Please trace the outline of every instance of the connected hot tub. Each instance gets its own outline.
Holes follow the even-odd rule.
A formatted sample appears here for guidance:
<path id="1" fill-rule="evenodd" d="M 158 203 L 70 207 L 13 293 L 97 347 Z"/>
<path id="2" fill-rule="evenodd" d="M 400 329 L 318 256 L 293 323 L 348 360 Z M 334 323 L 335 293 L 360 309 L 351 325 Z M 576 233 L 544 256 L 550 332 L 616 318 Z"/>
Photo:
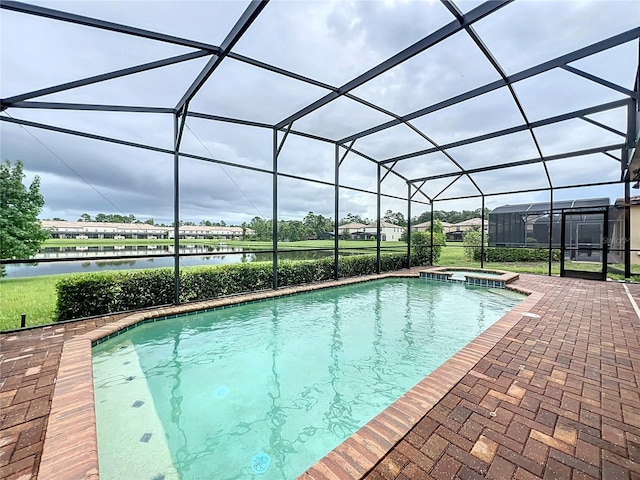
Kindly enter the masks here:
<path id="1" fill-rule="evenodd" d="M 450 282 L 465 283 L 468 285 L 495 288 L 505 288 L 507 284 L 516 280 L 519 278 L 519 274 L 500 270 L 473 269 L 462 267 L 438 267 L 440 268 L 431 269 L 420 272 L 420 278 L 430 280 L 442 282 Z"/>

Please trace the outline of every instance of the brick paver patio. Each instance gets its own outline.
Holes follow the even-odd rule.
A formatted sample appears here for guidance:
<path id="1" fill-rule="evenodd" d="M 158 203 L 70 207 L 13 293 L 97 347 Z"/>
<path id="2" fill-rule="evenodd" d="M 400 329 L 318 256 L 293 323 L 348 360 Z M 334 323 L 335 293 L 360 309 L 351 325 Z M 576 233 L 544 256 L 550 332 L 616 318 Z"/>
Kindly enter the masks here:
<path id="1" fill-rule="evenodd" d="M 640 285 L 528 275 L 521 275 L 516 286 L 539 293 L 529 309 L 499 334 L 478 362 L 465 369 L 456 359 L 447 368 L 461 379 L 437 396 L 424 416 L 408 403 L 406 412 L 391 408 L 357 434 L 359 442 L 351 440 L 304 474 L 302 478 L 335 479 L 359 477 L 362 464 L 374 466 L 364 477 L 373 480 L 510 478 L 587 480 L 592 478 L 640 480 L 640 321 L 627 292 L 640 303 Z M 51 326 L 0 336 L 0 479 L 34 479 L 39 469 L 63 342 L 119 320 L 113 317 Z M 400 439 L 383 451 L 375 450 L 387 429 Z M 433 395 L 428 388 L 451 379 L 436 376 L 424 379 L 424 396 Z M 400 424 L 409 418 L 417 419 L 405 428 Z M 96 477 L 85 473 L 73 478 Z M 372 449 L 363 448 L 370 442 Z"/>

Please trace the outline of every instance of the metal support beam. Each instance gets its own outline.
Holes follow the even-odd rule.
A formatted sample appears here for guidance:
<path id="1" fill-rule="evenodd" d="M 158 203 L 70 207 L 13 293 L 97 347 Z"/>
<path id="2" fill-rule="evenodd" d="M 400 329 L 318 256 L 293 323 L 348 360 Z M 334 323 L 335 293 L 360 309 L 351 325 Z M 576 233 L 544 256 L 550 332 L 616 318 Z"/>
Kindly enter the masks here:
<path id="1" fill-rule="evenodd" d="M 587 108 L 537 121 L 497 131 L 442 145 L 438 148 L 425 149 L 379 161 L 383 164 L 391 163 L 437 152 L 443 149 L 450 149 L 484 141 L 503 136 L 526 131 L 530 128 L 536 128 L 576 118 L 581 118 L 587 115 L 606 111 L 627 106 L 630 101 L 626 99 L 623 99 Z"/>
<path id="2" fill-rule="evenodd" d="M 183 46 L 193 48 L 206 50 L 210 53 L 217 54 L 220 47 L 204 43 L 142 29 L 119 24 L 47 8 L 9 0 L 3 0 L 0 4 L 0 8 L 13 11 L 57 20 L 105 30 L 144 38 Z"/>
<path id="3" fill-rule="evenodd" d="M 272 178 L 272 248 L 273 252 L 272 259 L 272 287 L 274 290 L 278 288 L 278 157 L 277 153 L 278 149 L 278 133 L 275 128 L 273 131 L 273 155 Z"/>
<path id="4" fill-rule="evenodd" d="M 625 278 L 631 278 L 631 216 L 630 211 L 631 201 L 630 182 L 626 181 L 624 184 L 624 264 Z"/>
<path id="5" fill-rule="evenodd" d="M 381 253 L 380 249 L 381 245 L 381 183 L 381 165 L 377 164 L 377 191 L 376 204 L 377 218 L 376 259 L 376 273 L 380 275 L 381 269 Z"/>
<path id="6" fill-rule="evenodd" d="M 188 103 L 182 112 L 177 113 L 181 118 L 180 124 L 175 144 L 175 149 L 178 153 L 179 151 L 183 135 L 186 122 L 188 107 Z"/>
<path id="7" fill-rule="evenodd" d="M 465 169 L 452 157 L 450 153 L 445 150 L 436 142 L 431 138 L 411 123 L 409 122 L 402 122 L 408 127 L 424 139 L 440 152 L 452 163 L 462 171 Z M 345 94 L 345 97 L 352 99 L 368 107 L 397 119 L 401 119 L 401 117 L 377 105 L 354 96 L 350 94 Z M 397 162 L 393 162 L 395 163 L 389 167 L 382 179 L 382 181 L 391 173 L 398 175 L 394 170 L 394 168 Z M 468 179 L 481 194 L 480 189 L 472 177 L 469 176 Z"/>
<path id="8" fill-rule="evenodd" d="M 1 100 L 2 108 L 12 107 L 14 103 L 20 102 L 45 95 L 49 95 L 60 92 L 122 77 L 139 73 L 195 59 L 210 55 L 210 52 L 202 50 L 196 52 L 190 53 L 148 63 L 136 66 L 118 70 L 104 74 L 94 76 L 83 79 L 25 93 L 6 98 Z"/>
<path id="9" fill-rule="evenodd" d="M 497 60 L 493 55 L 488 47 L 476 32 L 472 25 L 466 25 L 465 29 L 471 38 L 504 81 L 516 106 L 522 117 L 538 152 L 540 158 L 542 159 L 543 155 L 539 143 L 522 105 L 512 85 L 509 83 L 507 74 Z M 454 3 L 442 0 L 444 4 L 462 25 L 464 17 L 462 13 Z M 543 165 L 549 186 L 552 186 L 551 178 L 546 163 L 542 160 Z M 480 190 L 477 186 L 474 181 L 474 185 Z"/>
<path id="10" fill-rule="evenodd" d="M 637 113 L 640 107 L 640 103 L 636 98 L 628 105 L 627 112 L 627 136 L 625 148 L 623 149 L 621 167 L 623 172 L 628 172 L 631 160 L 631 155 L 636 147 L 637 135 Z M 625 174 L 624 193 L 625 191 L 625 221 L 624 225 L 625 235 L 624 253 L 625 257 L 625 278 L 631 278 L 631 215 L 630 211 L 631 205 L 630 182 L 631 180 L 630 175 Z M 640 91 L 640 66 L 636 78 L 636 88 Z"/>
<path id="11" fill-rule="evenodd" d="M 12 108 L 32 109 L 53 110 L 98 111 L 137 113 L 170 114 L 175 114 L 174 108 L 134 106 L 119 105 L 85 104 L 57 102 L 20 101 L 6 106 Z"/>
<path id="12" fill-rule="evenodd" d="M 197 112 L 189 112 L 189 116 L 205 119 L 235 124 L 250 126 L 272 130 L 274 126 L 270 124 L 248 120 L 241 119 L 208 114 Z M 299 136 L 326 143 L 335 144 L 335 141 L 327 138 L 291 129 L 289 133 Z"/>
<path id="13" fill-rule="evenodd" d="M 221 45 L 218 55 L 210 60 L 195 80 L 190 86 L 176 106 L 176 109 L 179 110 L 194 97 L 225 58 L 266 6 L 269 0 L 252 0 L 252 1 L 226 37 Z"/>
<path id="14" fill-rule="evenodd" d="M 605 181 L 601 182 L 597 182 L 578 184 L 554 186 L 553 190 L 562 190 L 583 187 L 608 186 L 609 185 L 618 185 L 624 182 L 620 181 Z M 550 190 L 549 186 L 548 187 L 535 188 L 519 190 L 505 191 L 490 193 L 484 193 L 485 197 L 508 195 L 523 193 L 546 192 Z M 474 195 L 469 195 L 439 199 L 441 201 L 448 201 L 478 198 L 482 195 L 476 194 Z"/>
<path id="15" fill-rule="evenodd" d="M 640 36 L 640 27 L 635 28 L 567 54 L 537 65 L 507 77 L 507 82 L 501 79 L 450 98 L 430 106 L 403 116 L 399 119 L 395 119 L 338 140 L 340 144 L 375 133 L 392 127 L 404 122 L 409 121 L 490 92 L 505 86 L 534 76 L 564 65 L 636 39 Z"/>
<path id="16" fill-rule="evenodd" d="M 168 154 L 174 154 L 173 150 L 122 140 L 78 131 L 39 123 L 7 116 L 0 116 L 0 121 L 17 124 L 50 131 L 103 141 L 111 143 L 158 152 Z"/>
<path id="17" fill-rule="evenodd" d="M 549 193 L 550 191 L 550 210 L 549 227 L 548 250 L 548 276 L 552 276 L 553 249 L 553 217 L 554 207 L 553 209 L 554 201 L 554 189 L 550 187 Z"/>
<path id="18" fill-rule="evenodd" d="M 289 134 L 293 124 L 289 124 L 287 127 L 284 135 L 278 146 L 276 153 L 276 156 L 279 156 L 281 152 L 287 138 Z"/>
<path id="19" fill-rule="evenodd" d="M 638 99 L 638 93 L 606 80 L 602 78 L 584 71 L 576 68 L 569 65 L 564 65 L 560 67 L 560 68 L 577 75 L 609 88 L 614 90 L 625 95 L 633 98 Z"/>
<path id="20" fill-rule="evenodd" d="M 207 114 L 203 113 L 190 111 L 187 115 L 191 117 L 197 118 L 216 121 L 227 123 L 243 125 L 267 129 L 272 130 L 274 126 L 269 124 L 264 123 L 234 118 Z M 330 141 L 327 138 L 326 141 Z"/>
<path id="21" fill-rule="evenodd" d="M 236 60 L 268 71 L 274 73 L 290 78 L 318 87 L 332 91 L 337 92 L 338 88 L 333 86 L 305 76 L 280 68 L 234 52 L 231 52 L 226 56 L 230 59 Z"/>
<path id="22" fill-rule="evenodd" d="M 433 267 L 434 251 L 434 202 L 431 202 L 430 209 L 430 244 L 429 265 Z"/>
<path id="23" fill-rule="evenodd" d="M 480 262 L 481 264 L 481 268 L 484 268 L 485 250 L 485 230 L 484 226 L 485 222 L 485 197 L 483 194 L 481 197 L 482 200 L 481 205 L 481 250 L 480 248 L 481 254 Z"/>
<path id="24" fill-rule="evenodd" d="M 348 154 L 352 149 L 355 143 L 355 139 L 354 141 L 350 142 L 350 144 L 346 147 L 345 152 L 338 162 L 338 166 L 342 166 L 341 165 L 344 161 L 346 158 Z"/>
<path id="25" fill-rule="evenodd" d="M 179 121 L 178 114 L 174 114 L 174 183 L 173 187 L 174 193 L 174 304 L 178 305 L 180 302 L 180 253 L 179 249 L 180 245 L 179 236 L 180 219 L 179 196 L 179 135 Z"/>
<path id="26" fill-rule="evenodd" d="M 379 162 L 375 159 L 353 148 L 350 149 L 353 153 L 358 155 L 364 158 L 377 165 Z M 392 173 L 405 182 L 406 182 L 410 180 L 405 177 L 397 172 L 392 170 L 390 173 Z M 422 192 L 419 193 L 422 193 L 426 198 L 430 198 L 427 195 Z M 389 167 L 383 166 L 384 169 L 389 170 Z"/>
<path id="27" fill-rule="evenodd" d="M 587 122 L 597 126 L 617 135 L 624 137 L 626 136 L 626 134 L 616 129 L 602 123 L 594 120 L 587 117 L 581 116 L 580 119 Z"/>
<path id="28" fill-rule="evenodd" d="M 420 190 L 426 183 L 426 181 L 422 181 L 419 187 L 417 187 L 417 191 L 412 194 L 412 199 Z M 430 204 L 431 202 L 431 198 L 425 195 L 426 197 L 429 201 Z"/>
<path id="29" fill-rule="evenodd" d="M 456 177 L 446 186 L 431 199 L 435 200 L 439 198 L 438 197 L 461 178 L 462 178 L 462 174 L 460 174 Z M 482 195 L 482 190 L 481 192 L 478 188 L 480 194 Z"/>
<path id="30" fill-rule="evenodd" d="M 394 162 L 390 167 L 388 167 L 387 171 L 384 175 L 381 180 L 384 181 L 389 174 L 392 173 L 392 172 L 394 168 L 397 163 L 398 162 Z"/>
<path id="31" fill-rule="evenodd" d="M 336 142 L 335 146 L 334 167 L 334 279 L 339 279 L 339 191 L 339 169 L 341 161 L 339 154 L 339 146 Z"/>
<path id="32" fill-rule="evenodd" d="M 337 92 L 331 92 L 323 97 L 276 124 L 276 128 L 280 128 L 311 113 L 321 107 L 359 87 L 376 77 L 451 36 L 465 28 L 456 21 L 453 21 L 373 68 L 340 87 Z M 464 25 L 471 24 L 487 16 L 508 4 L 514 0 L 497 0 L 490 2 L 486 2 L 467 13 L 464 20 Z M 347 142 L 338 141 L 342 144 Z"/>
<path id="33" fill-rule="evenodd" d="M 411 191 L 412 187 L 411 183 L 407 182 L 407 235 L 406 233 L 407 241 L 407 265 L 409 269 L 412 267 L 411 262 L 411 214 L 412 216 L 411 205 L 412 193 Z"/>
<path id="34" fill-rule="evenodd" d="M 501 164 L 493 165 L 465 170 L 467 174 L 479 173 L 518 166 L 539 163 L 543 161 L 552 161 L 598 153 L 604 153 L 610 151 L 617 150 L 624 147 L 624 144 L 615 144 L 606 146 L 577 151 L 554 155 L 545 156 L 541 158 L 535 158 Z M 431 176 L 412 179 L 409 181 L 414 182 L 427 181 L 451 177 L 462 175 L 461 172 L 450 172 Z"/>

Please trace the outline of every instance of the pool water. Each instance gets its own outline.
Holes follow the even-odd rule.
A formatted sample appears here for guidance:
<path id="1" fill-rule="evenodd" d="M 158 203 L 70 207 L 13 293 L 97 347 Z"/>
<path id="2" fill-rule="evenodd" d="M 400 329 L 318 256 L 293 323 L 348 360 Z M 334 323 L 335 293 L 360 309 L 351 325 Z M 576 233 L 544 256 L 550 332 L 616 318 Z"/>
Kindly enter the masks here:
<path id="1" fill-rule="evenodd" d="M 475 288 L 455 283 L 437 283 L 414 279 L 386 279 L 258 302 L 142 325 L 96 346 L 93 351 L 95 395 L 101 479 L 291 479 L 300 474 L 416 384 L 525 297 L 505 290 Z"/>

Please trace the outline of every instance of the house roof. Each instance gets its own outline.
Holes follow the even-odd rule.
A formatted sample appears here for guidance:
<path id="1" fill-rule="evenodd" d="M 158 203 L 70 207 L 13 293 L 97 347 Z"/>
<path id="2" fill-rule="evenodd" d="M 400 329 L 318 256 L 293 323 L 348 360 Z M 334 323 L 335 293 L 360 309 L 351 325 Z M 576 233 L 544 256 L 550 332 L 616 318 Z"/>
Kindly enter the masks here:
<path id="1" fill-rule="evenodd" d="M 482 220 L 483 219 L 475 217 L 477 218 L 474 218 L 463 221 L 453 224 L 455 226 L 474 226 L 478 225 L 478 226 L 482 224 Z M 487 220 L 485 220 L 485 224 L 488 224 Z"/>
<path id="2" fill-rule="evenodd" d="M 517 213 L 524 213 L 531 214 L 548 212 L 550 209 L 550 202 L 542 202 L 540 203 L 535 203 L 508 205 L 501 206 L 494 209 L 490 214 Z M 602 198 L 595 198 L 574 200 L 558 201 L 553 201 L 553 209 L 556 210 L 572 208 L 577 208 L 602 207 L 609 206 L 609 198 L 604 197 Z"/>
<path id="3" fill-rule="evenodd" d="M 383 221 L 382 223 L 381 221 L 381 227 L 392 228 L 403 228 L 398 225 Z M 377 227 L 377 222 L 373 222 L 373 223 L 368 224 L 365 226 L 366 228 L 373 227 Z"/>
<path id="4" fill-rule="evenodd" d="M 355 229 L 365 227 L 365 224 L 360 223 L 356 222 L 352 222 L 342 225 L 341 225 L 337 228 L 342 229 Z"/>
<path id="5" fill-rule="evenodd" d="M 423 222 L 419 224 L 412 225 L 412 228 L 417 228 L 426 227 L 430 226 L 431 222 L 429 221 L 425 222 Z M 440 222 L 443 227 L 447 227 L 453 225 L 452 223 L 442 221 Z"/>
<path id="6" fill-rule="evenodd" d="M 140 223 L 92 222 L 53 221 L 49 220 L 42 220 L 41 222 L 42 228 L 52 229 L 67 228 L 76 228 L 80 230 L 88 228 L 102 228 L 109 227 L 115 230 L 131 230 L 135 229 L 142 230 L 147 230 L 166 231 L 169 227 L 164 227 Z"/>

